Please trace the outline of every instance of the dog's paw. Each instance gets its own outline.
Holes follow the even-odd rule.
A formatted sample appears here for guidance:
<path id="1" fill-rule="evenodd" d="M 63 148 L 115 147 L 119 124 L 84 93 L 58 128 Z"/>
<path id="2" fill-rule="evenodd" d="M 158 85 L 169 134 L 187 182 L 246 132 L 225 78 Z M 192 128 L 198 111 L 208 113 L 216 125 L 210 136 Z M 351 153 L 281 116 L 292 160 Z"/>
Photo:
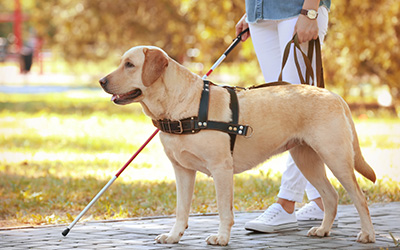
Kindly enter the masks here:
<path id="1" fill-rule="evenodd" d="M 307 236 L 314 236 L 323 237 L 328 236 L 330 235 L 330 231 L 325 229 L 322 227 L 313 227 L 308 231 Z"/>
<path id="2" fill-rule="evenodd" d="M 229 237 L 228 237 L 221 235 L 209 235 L 211 236 L 207 237 L 206 241 L 208 245 L 216 245 L 225 246 L 227 245 L 229 241 Z"/>
<path id="3" fill-rule="evenodd" d="M 171 244 L 178 243 L 180 239 L 180 237 L 175 237 L 171 236 L 168 234 L 162 234 L 158 236 L 155 239 L 155 240 L 157 243 L 166 244 Z"/>
<path id="4" fill-rule="evenodd" d="M 374 233 L 370 234 L 362 231 L 357 235 L 357 242 L 364 243 L 374 243 L 375 241 L 375 237 Z"/>

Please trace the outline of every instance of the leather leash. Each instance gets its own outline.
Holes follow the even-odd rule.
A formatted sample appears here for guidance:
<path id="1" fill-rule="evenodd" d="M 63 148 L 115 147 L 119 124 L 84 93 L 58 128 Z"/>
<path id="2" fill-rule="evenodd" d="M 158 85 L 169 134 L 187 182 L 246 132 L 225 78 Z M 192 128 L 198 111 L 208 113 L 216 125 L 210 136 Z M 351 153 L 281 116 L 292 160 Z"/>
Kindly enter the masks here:
<path id="1" fill-rule="evenodd" d="M 324 80 L 323 73 L 322 58 L 321 47 L 319 38 L 309 41 L 308 52 L 308 56 L 303 52 L 299 44 L 297 34 L 295 34 L 293 38 L 288 43 L 285 48 L 282 61 L 282 65 L 280 74 L 277 82 L 282 82 L 282 78 L 283 70 L 285 66 L 289 56 L 291 45 L 294 44 L 293 48 L 294 60 L 301 84 L 314 85 L 318 87 L 324 88 Z M 306 77 L 304 78 L 300 67 L 296 50 L 299 50 L 303 58 L 304 62 L 306 66 Z M 316 67 L 317 85 L 314 84 L 314 73 L 311 62 L 312 62 L 314 48 L 315 48 L 316 60 Z M 311 84 L 309 79 L 311 78 Z"/>

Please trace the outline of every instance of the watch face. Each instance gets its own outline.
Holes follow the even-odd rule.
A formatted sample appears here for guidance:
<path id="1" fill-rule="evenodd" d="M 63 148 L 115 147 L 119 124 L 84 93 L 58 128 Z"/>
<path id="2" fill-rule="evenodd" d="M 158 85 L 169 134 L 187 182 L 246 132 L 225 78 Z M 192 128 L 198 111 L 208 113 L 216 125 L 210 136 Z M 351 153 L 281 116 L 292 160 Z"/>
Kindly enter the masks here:
<path id="1" fill-rule="evenodd" d="M 308 10 L 307 15 L 310 19 L 316 19 L 317 17 L 317 13 L 318 15 L 317 11 L 313 10 Z"/>

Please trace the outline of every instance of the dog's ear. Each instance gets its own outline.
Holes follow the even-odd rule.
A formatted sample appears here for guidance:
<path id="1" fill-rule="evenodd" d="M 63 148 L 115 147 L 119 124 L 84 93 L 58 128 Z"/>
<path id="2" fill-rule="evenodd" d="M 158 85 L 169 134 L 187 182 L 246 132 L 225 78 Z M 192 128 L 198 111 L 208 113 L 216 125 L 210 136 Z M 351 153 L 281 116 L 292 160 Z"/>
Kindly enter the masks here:
<path id="1" fill-rule="evenodd" d="M 143 84 L 147 87 L 149 86 L 159 78 L 163 73 L 168 65 L 168 60 L 161 50 L 144 48 L 143 51 L 145 55 L 145 60 L 143 65 L 142 74 L 142 80 Z"/>

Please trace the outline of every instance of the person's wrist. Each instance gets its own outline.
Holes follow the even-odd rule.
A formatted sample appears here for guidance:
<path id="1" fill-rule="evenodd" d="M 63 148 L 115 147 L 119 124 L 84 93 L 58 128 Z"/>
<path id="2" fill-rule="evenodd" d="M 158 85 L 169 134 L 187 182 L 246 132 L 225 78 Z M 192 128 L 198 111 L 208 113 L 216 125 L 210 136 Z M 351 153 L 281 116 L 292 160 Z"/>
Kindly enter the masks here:
<path id="1" fill-rule="evenodd" d="M 300 13 L 300 14 L 305 16 L 311 20 L 316 20 L 318 16 L 318 12 L 316 10 L 312 9 L 302 9 Z"/>

